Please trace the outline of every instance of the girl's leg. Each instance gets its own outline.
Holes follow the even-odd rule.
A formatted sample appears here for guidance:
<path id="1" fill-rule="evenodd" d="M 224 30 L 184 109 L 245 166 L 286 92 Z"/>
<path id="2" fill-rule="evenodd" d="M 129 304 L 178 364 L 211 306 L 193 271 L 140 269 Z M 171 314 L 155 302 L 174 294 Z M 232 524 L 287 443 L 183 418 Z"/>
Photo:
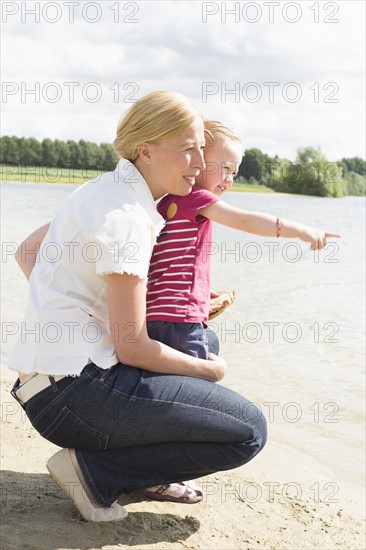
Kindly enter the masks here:
<path id="1" fill-rule="evenodd" d="M 149 337 L 165 344 L 173 348 L 189 355 L 207 360 L 208 356 L 208 344 L 206 332 L 203 323 L 182 323 L 163 321 L 147 321 L 147 328 Z"/>
<path id="2" fill-rule="evenodd" d="M 266 439 L 266 425 L 264 417 L 257 407 L 241 396 L 217 384 L 189 377 L 157 374 L 119 364 L 107 371 L 103 371 L 92 365 L 84 369 L 83 375 L 63 389 L 60 382 L 60 390 L 48 406 L 43 406 L 38 395 L 27 404 L 27 413 L 36 429 L 48 439 L 61 446 L 76 448 L 76 456 L 87 484 L 99 502 L 106 506 L 111 505 L 121 493 L 152 486 L 200 477 L 216 471 L 235 468 L 251 460 L 264 446 Z"/>
<path id="3" fill-rule="evenodd" d="M 208 326 L 206 330 L 206 334 L 208 342 L 208 346 L 209 352 L 210 352 L 216 355 L 219 355 L 219 351 L 220 345 L 219 339 L 216 333 Z"/>

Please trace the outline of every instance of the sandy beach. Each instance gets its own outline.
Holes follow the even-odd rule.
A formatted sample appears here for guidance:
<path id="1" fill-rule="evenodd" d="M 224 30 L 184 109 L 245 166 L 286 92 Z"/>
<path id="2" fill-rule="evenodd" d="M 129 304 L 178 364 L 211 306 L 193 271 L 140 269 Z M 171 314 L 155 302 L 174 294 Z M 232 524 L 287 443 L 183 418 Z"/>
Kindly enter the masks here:
<path id="1" fill-rule="evenodd" d="M 22 321 L 28 285 L 10 256 L 2 276 L 2 320 L 9 333 L 3 332 L 1 380 L 1 492 L 2 518 L 1 550 L 56 550 L 167 549 L 268 550 L 297 549 L 352 550 L 365 548 L 363 476 L 363 338 L 361 305 L 363 293 L 362 260 L 357 244 L 362 238 L 362 202 L 350 199 L 341 203 L 311 198 L 271 196 L 269 207 L 290 217 L 294 208 L 300 214 L 311 210 L 328 224 L 336 217 L 342 227 L 352 220 L 353 225 L 342 242 L 338 263 L 316 263 L 304 252 L 302 260 L 295 264 L 281 261 L 278 255 L 274 265 L 264 258 L 257 263 L 237 262 L 231 253 L 225 261 L 218 253 L 213 259 L 214 288 L 237 288 L 237 300 L 223 318 L 221 338 L 223 356 L 228 360 L 230 370 L 223 383 L 261 405 L 268 421 L 269 435 L 267 446 L 251 463 L 236 470 L 219 473 L 200 480 L 204 494 L 203 502 L 193 505 L 148 501 L 141 493 L 120 497 L 129 514 L 123 522 L 109 524 L 86 523 L 48 474 L 45 463 L 58 448 L 45 440 L 32 428 L 23 411 L 8 393 L 16 374 L 7 369 L 9 353 L 15 343 L 13 330 Z M 19 242 L 33 229 L 50 219 L 67 192 L 63 186 L 22 186 L 22 193 L 10 186 L 4 196 L 3 238 L 5 242 Z M 295 344 L 287 342 L 276 333 L 276 340 L 269 342 L 264 335 L 257 344 L 224 336 L 238 322 L 254 321 L 262 328 L 267 321 L 296 322 L 302 329 L 302 338 Z M 339 343 L 315 343 L 310 329 L 316 321 L 321 328 L 330 320 L 339 324 Z M 235 202 L 244 201 L 253 211 L 264 209 L 267 198 L 236 194 Z M 216 232 L 216 240 L 220 249 L 235 250 L 239 237 Z M 277 405 L 271 420 L 269 404 Z M 306 287 L 310 272 L 312 279 L 312 290 Z M 292 416 L 300 410 L 300 418 L 295 423 Z M 322 340 L 330 333 L 322 331 Z M 339 307 L 340 294 L 344 303 Z"/>
<path id="2" fill-rule="evenodd" d="M 47 460 L 58 448 L 44 439 L 33 429 L 22 410 L 9 394 L 12 373 L 7 372 L 1 385 L 1 460 L 2 550 L 95 550 L 99 549 L 108 550 L 134 547 L 144 549 L 215 549 L 219 550 L 254 549 L 361 549 L 365 548 L 363 510 L 350 494 L 339 493 L 333 485 L 313 481 L 311 473 L 297 470 L 295 460 L 269 442 L 261 454 L 250 464 L 233 471 L 219 473 L 200 480 L 205 496 L 203 502 L 193 505 L 148 501 L 140 493 L 121 497 L 119 502 L 127 507 L 129 516 L 121 522 L 108 524 L 94 524 L 85 522 L 72 504 L 48 474 L 45 464 Z"/>

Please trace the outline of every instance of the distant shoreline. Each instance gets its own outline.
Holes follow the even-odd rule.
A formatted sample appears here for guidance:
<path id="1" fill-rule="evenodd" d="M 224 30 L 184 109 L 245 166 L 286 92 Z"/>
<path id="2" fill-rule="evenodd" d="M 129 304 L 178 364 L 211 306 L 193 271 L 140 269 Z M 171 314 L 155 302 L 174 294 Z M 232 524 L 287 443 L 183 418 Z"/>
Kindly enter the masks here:
<path id="1" fill-rule="evenodd" d="M 80 185 L 86 182 L 96 176 L 92 176 L 87 179 L 77 178 L 75 177 L 73 182 L 62 177 L 60 181 L 50 181 L 43 178 L 39 178 L 38 177 L 39 181 L 26 181 L 25 182 L 26 178 L 16 178 L 13 176 L 11 176 L 6 179 L 1 178 L 1 183 L 9 183 L 38 184 L 44 184 L 57 185 L 61 184 L 66 185 Z M 230 191 L 231 192 L 263 193 L 273 193 L 280 194 L 273 190 L 263 185 L 255 184 L 234 183 Z"/>

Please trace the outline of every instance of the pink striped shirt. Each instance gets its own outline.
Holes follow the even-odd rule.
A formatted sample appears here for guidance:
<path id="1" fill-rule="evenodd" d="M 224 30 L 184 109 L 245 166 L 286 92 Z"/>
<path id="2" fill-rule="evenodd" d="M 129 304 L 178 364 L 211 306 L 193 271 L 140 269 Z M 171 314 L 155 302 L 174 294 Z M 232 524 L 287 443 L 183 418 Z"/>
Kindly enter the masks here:
<path id="1" fill-rule="evenodd" d="M 150 263 L 147 290 L 147 321 L 158 320 L 177 322 L 207 322 L 210 296 L 210 257 L 209 252 L 212 239 L 212 221 L 196 214 L 199 210 L 217 201 L 219 197 L 204 189 L 194 188 L 189 196 L 183 197 L 169 195 L 163 198 L 158 205 L 158 212 L 166 219 L 166 223 L 159 236 L 154 248 Z"/>

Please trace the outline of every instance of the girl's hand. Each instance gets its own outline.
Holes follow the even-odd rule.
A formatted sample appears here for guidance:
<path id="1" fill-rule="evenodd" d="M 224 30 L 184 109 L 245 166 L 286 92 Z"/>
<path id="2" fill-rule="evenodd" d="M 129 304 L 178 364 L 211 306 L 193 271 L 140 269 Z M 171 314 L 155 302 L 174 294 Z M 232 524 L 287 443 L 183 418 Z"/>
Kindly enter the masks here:
<path id="1" fill-rule="evenodd" d="M 23 241 L 18 248 L 15 254 L 15 259 L 23 272 L 27 279 L 29 279 L 32 271 L 36 263 L 37 255 L 41 245 L 47 233 L 50 226 L 50 222 L 42 226 L 36 230 Z"/>
<path id="2" fill-rule="evenodd" d="M 340 234 L 327 232 L 310 227 L 306 226 L 303 226 L 300 231 L 298 237 L 302 240 L 306 242 L 310 242 L 311 244 L 310 248 L 313 250 L 320 250 L 324 248 L 327 243 L 327 239 L 333 237 L 340 238 L 341 236 Z"/>
<path id="3" fill-rule="evenodd" d="M 208 360 L 212 361 L 212 369 L 215 374 L 215 378 L 211 380 L 215 382 L 222 380 L 221 379 L 225 376 L 227 369 L 227 365 L 226 361 L 222 358 L 212 353 L 208 353 Z"/>

